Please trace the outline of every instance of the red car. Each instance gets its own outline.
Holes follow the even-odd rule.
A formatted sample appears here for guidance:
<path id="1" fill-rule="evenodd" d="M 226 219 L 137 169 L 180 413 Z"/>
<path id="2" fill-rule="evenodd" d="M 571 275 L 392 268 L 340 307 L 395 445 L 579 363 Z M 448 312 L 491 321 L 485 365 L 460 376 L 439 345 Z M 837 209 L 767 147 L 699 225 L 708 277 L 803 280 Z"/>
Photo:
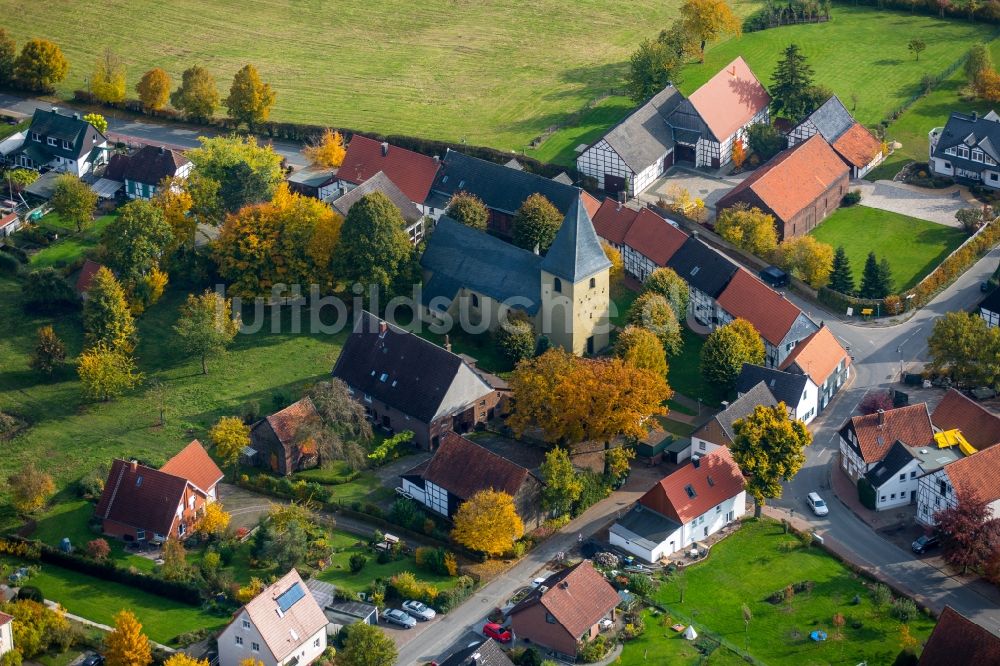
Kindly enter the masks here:
<path id="1" fill-rule="evenodd" d="M 484 625 L 483 632 L 484 635 L 501 643 L 507 643 L 511 641 L 512 635 L 510 631 L 503 628 L 500 624 L 494 623 L 488 623 Z"/>

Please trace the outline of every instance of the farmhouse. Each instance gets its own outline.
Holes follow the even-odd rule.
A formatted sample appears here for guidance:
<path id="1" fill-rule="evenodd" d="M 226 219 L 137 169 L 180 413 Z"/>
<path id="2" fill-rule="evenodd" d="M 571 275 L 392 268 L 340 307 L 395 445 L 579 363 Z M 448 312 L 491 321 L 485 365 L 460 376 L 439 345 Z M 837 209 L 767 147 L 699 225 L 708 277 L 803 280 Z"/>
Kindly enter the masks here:
<path id="1" fill-rule="evenodd" d="M 838 97 L 834 95 L 812 113 L 788 134 L 788 141 L 790 148 L 818 133 L 831 147 L 850 169 L 850 178 L 855 179 L 862 178 L 884 160 L 881 142 L 868 130 L 856 121 Z"/>
<path id="2" fill-rule="evenodd" d="M 1000 447 L 991 447 L 969 456 L 951 462 L 936 470 L 930 471 L 919 477 L 917 495 L 917 519 L 920 523 L 930 526 L 936 523 L 934 514 L 943 509 L 956 506 L 961 502 L 977 500 L 987 504 L 993 517 L 1000 517 Z"/>
<path id="3" fill-rule="evenodd" d="M 305 437 L 311 424 L 315 424 L 320 419 L 309 396 L 304 398 L 254 424 L 250 432 L 250 445 L 245 448 L 241 456 L 245 463 L 267 469 L 274 473 L 286 476 L 316 465 L 318 460 L 315 444 L 311 439 Z"/>
<path id="4" fill-rule="evenodd" d="M 338 186 L 343 194 L 367 181 L 381 171 L 424 213 L 436 219 L 442 213 L 443 205 L 436 209 L 425 205 L 429 197 L 431 187 L 440 166 L 437 159 L 366 137 L 355 133 L 348 145 L 343 162 L 337 172 Z"/>
<path id="5" fill-rule="evenodd" d="M 162 147 L 145 146 L 130 154 L 116 154 L 111 157 L 103 177 L 108 180 L 124 184 L 126 196 L 131 199 L 141 199 L 148 200 L 152 198 L 163 181 L 168 178 L 186 178 L 194 165 L 180 152 Z"/>
<path id="6" fill-rule="evenodd" d="M 1000 418 L 982 406 L 955 389 L 950 389 L 931 415 L 931 420 L 934 427 L 941 432 L 958 431 L 973 448 L 980 451 L 1000 443 Z"/>
<path id="7" fill-rule="evenodd" d="M 781 370 L 808 376 L 819 389 L 817 413 L 822 412 L 827 406 L 834 396 L 847 381 L 850 375 L 850 356 L 827 326 L 822 325 L 819 329 L 797 343 L 790 353 L 779 366 Z"/>
<path id="8" fill-rule="evenodd" d="M 982 117 L 976 111 L 969 115 L 953 111 L 944 127 L 933 128 L 929 134 L 929 163 L 931 171 L 938 176 L 954 178 L 958 182 L 976 185 L 980 184 L 1000 189 L 1000 115 L 992 110 Z"/>
<path id="9" fill-rule="evenodd" d="M 734 428 L 735 422 L 750 415 L 758 405 L 775 406 L 778 402 L 765 383 L 761 381 L 742 394 L 735 400 L 692 434 L 692 456 L 710 453 L 721 447 L 728 447 L 732 445 L 736 436 Z"/>
<path id="10" fill-rule="evenodd" d="M 543 519 L 540 504 L 541 482 L 526 469 L 455 433 L 445 433 L 433 457 L 403 474 L 401 488 L 405 493 L 430 510 L 449 519 L 453 517 L 461 504 L 480 491 L 491 489 L 504 492 L 513 497 L 516 510 L 526 527 L 538 527 Z"/>
<path id="11" fill-rule="evenodd" d="M 501 394 L 492 387 L 461 357 L 410 332 L 390 324 L 367 312 L 362 312 L 357 318 L 353 332 L 347 339 L 332 374 L 346 383 L 357 400 L 361 401 L 373 423 L 389 432 L 413 431 L 415 443 L 427 450 L 437 450 L 443 435 L 449 432 L 465 433 L 492 418 Z"/>
<path id="12" fill-rule="evenodd" d="M 666 266 L 668 262 L 687 240 L 688 236 L 672 223 L 647 208 L 635 209 L 607 197 L 593 217 L 594 228 L 598 235 L 606 240 L 622 254 L 624 269 L 627 273 L 642 282 L 657 268 Z"/>
<path id="13" fill-rule="evenodd" d="M 1000 289 L 994 289 L 978 306 L 980 316 L 986 321 L 987 327 L 991 328 L 1000 326 Z"/>
<path id="14" fill-rule="evenodd" d="M 602 619 L 613 616 L 615 609 L 620 602 L 620 596 L 601 574 L 595 570 L 590 560 L 584 560 L 579 563 L 549 576 L 523 600 L 514 606 L 508 613 L 513 631 L 518 638 L 552 650 L 569 658 L 570 662 L 574 662 L 579 642 L 593 639 L 599 632 L 599 624 Z"/>
<path id="15" fill-rule="evenodd" d="M 807 374 L 788 372 L 772 368 L 744 363 L 735 383 L 735 389 L 740 397 L 760 383 L 764 384 L 776 400 L 785 404 L 791 418 L 798 419 L 807 424 L 817 416 L 817 400 L 819 389 Z"/>
<path id="16" fill-rule="evenodd" d="M 759 209 L 775 217 L 779 236 L 783 239 L 805 235 L 837 208 L 848 189 L 850 169 L 819 134 L 813 136 L 781 152 L 756 170 L 717 202 L 716 208 L 719 212 L 742 203 Z"/>
<path id="17" fill-rule="evenodd" d="M 424 273 L 421 316 L 425 321 L 440 324 L 460 320 L 483 331 L 494 331 L 513 309 L 523 312 L 532 319 L 536 334 L 547 335 L 552 343 L 576 354 L 593 353 L 608 345 L 610 301 L 609 271 L 610 265 L 577 189 L 571 188 L 576 194 L 546 256 L 542 257 L 507 243 L 496 237 L 463 225 L 445 216 L 440 219 L 420 260 Z"/>
<path id="18" fill-rule="evenodd" d="M 7 155 L 7 161 L 15 166 L 37 170 L 48 167 L 57 172 L 69 173 L 79 177 L 91 172 L 95 166 L 107 164 L 107 138 L 89 123 L 81 119 L 79 114 L 64 115 L 55 107 L 48 111 L 35 110 L 23 142 L 19 148 Z"/>
<path id="19" fill-rule="evenodd" d="M 726 447 L 721 447 L 702 457 L 694 456 L 688 464 L 664 478 L 639 499 L 634 507 L 610 528 L 610 543 L 623 549 L 648 562 L 653 563 L 713 534 L 741 517 L 745 512 L 746 502 L 745 483 L 743 475 Z"/>
<path id="20" fill-rule="evenodd" d="M 847 420 L 839 431 L 842 470 L 855 482 L 885 458 L 893 444 L 898 441 L 910 448 L 935 448 L 934 433 L 926 403 L 920 403 L 889 410 L 880 410 L 876 413 L 853 417 Z"/>
<path id="21" fill-rule="evenodd" d="M 953 666 L 957 664 L 991 664 L 1000 663 L 1000 637 L 957 612 L 950 606 L 945 606 L 921 653 L 918 666 Z"/>
<path id="22" fill-rule="evenodd" d="M 247 659 L 259 661 L 266 666 L 307 666 L 322 654 L 327 646 L 327 618 L 296 570 L 292 570 L 267 588 L 236 612 L 232 620 L 217 638 L 219 666 L 238 666 Z"/>
<path id="23" fill-rule="evenodd" d="M 405 224 L 405 229 L 412 243 L 416 245 L 424 238 L 425 230 L 425 217 L 420 207 L 413 203 L 410 199 L 385 173 L 380 171 L 370 178 L 332 201 L 331 205 L 336 212 L 346 218 L 351 208 L 364 196 L 373 192 L 381 192 L 399 209 Z"/>
<path id="24" fill-rule="evenodd" d="M 727 286 L 730 280 L 737 271 L 737 265 L 724 255 L 706 244 L 700 239 L 691 237 L 668 259 L 667 266 L 673 270 L 688 283 L 690 292 L 689 313 L 698 323 L 712 328 L 724 318 L 716 300 Z"/>
<path id="25" fill-rule="evenodd" d="M 216 486 L 223 479 L 223 474 L 198 441 L 194 440 L 159 470 L 142 465 L 135 461 L 114 460 L 94 515 L 101 520 L 103 534 L 129 541 L 161 542 L 170 537 L 183 539 L 190 535 L 194 527 L 203 514 L 205 505 L 217 500 Z"/>

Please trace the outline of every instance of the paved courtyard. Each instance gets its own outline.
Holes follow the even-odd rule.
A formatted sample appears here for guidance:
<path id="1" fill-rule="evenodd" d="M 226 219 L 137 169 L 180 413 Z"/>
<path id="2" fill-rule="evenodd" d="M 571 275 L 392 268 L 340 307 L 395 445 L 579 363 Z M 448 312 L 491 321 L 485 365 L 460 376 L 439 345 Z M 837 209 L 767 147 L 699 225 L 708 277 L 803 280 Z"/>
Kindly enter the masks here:
<path id="1" fill-rule="evenodd" d="M 962 208 L 977 207 L 981 205 L 969 194 L 967 189 L 958 185 L 943 189 L 928 189 L 886 180 L 881 180 L 874 182 L 860 180 L 851 182 L 850 188 L 862 190 L 861 204 L 868 207 L 884 210 L 956 228 L 961 226 L 955 217 L 955 213 Z"/>
<path id="2" fill-rule="evenodd" d="M 714 211 L 715 203 L 730 190 L 742 181 L 745 175 L 735 176 L 730 175 L 722 176 L 688 168 L 675 166 L 638 196 L 645 203 L 656 204 L 659 199 L 669 200 L 668 190 L 674 186 L 679 186 L 687 190 L 692 197 L 699 198 L 703 200 L 707 209 Z"/>

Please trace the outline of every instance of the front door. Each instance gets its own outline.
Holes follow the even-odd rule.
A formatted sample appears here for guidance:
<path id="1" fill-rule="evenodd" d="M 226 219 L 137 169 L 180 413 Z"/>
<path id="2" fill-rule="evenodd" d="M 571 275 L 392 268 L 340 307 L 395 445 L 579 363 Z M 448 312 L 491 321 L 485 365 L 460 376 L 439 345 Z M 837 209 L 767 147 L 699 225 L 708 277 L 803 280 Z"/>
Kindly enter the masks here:
<path id="1" fill-rule="evenodd" d="M 605 190 L 607 194 L 615 196 L 620 192 L 625 192 L 627 188 L 626 178 L 610 174 L 605 174 L 604 177 Z"/>

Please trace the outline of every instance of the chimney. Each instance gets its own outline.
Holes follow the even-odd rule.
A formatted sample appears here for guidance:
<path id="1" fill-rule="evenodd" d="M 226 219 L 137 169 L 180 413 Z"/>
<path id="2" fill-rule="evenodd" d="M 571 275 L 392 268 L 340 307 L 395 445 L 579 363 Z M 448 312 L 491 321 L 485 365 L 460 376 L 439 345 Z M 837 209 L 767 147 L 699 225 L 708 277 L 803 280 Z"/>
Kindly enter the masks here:
<path id="1" fill-rule="evenodd" d="M 885 413 L 884 409 L 879 408 L 877 412 L 878 416 L 878 426 L 880 427 L 884 426 L 885 422 Z"/>
<path id="2" fill-rule="evenodd" d="M 78 113 L 73 113 L 73 118 L 76 120 L 80 120 L 81 118 L 80 114 Z"/>
<path id="3" fill-rule="evenodd" d="M 388 329 L 387 323 L 383 320 L 380 320 L 379 325 L 379 336 L 380 338 L 384 337 Z"/>
<path id="4" fill-rule="evenodd" d="M 436 165 L 440 164 L 440 158 L 438 155 L 434 155 L 433 158 L 434 161 Z"/>
<path id="5" fill-rule="evenodd" d="M 619 201 L 617 203 L 617 211 L 620 212 L 622 208 L 622 203 L 623 202 Z"/>
<path id="6" fill-rule="evenodd" d="M 700 467 L 700 457 L 698 456 L 693 456 L 692 459 L 692 464 L 695 469 L 701 468 Z"/>
<path id="7" fill-rule="evenodd" d="M 58 114 L 58 110 L 59 111 L 58 107 L 53 106 L 50 110 L 52 114 Z"/>
<path id="8" fill-rule="evenodd" d="M 130 462 L 130 466 L 133 473 L 137 471 L 138 464 L 137 460 L 131 460 Z"/>
<path id="9" fill-rule="evenodd" d="M 381 143 L 381 147 L 382 157 L 386 157 L 389 150 L 389 145 L 386 141 Z"/>
<path id="10" fill-rule="evenodd" d="M 162 155 L 166 153 L 166 149 L 164 146 L 160 146 L 159 151 L 160 154 Z"/>
<path id="11" fill-rule="evenodd" d="M 452 350 L 452 346 L 450 342 L 450 336 L 447 334 L 445 334 L 444 343 L 444 349 L 449 352 L 453 351 Z"/>
<path id="12" fill-rule="evenodd" d="M 978 111 L 973 111 L 972 115 L 972 119 L 975 123 L 976 120 L 977 122 L 979 118 Z"/>

